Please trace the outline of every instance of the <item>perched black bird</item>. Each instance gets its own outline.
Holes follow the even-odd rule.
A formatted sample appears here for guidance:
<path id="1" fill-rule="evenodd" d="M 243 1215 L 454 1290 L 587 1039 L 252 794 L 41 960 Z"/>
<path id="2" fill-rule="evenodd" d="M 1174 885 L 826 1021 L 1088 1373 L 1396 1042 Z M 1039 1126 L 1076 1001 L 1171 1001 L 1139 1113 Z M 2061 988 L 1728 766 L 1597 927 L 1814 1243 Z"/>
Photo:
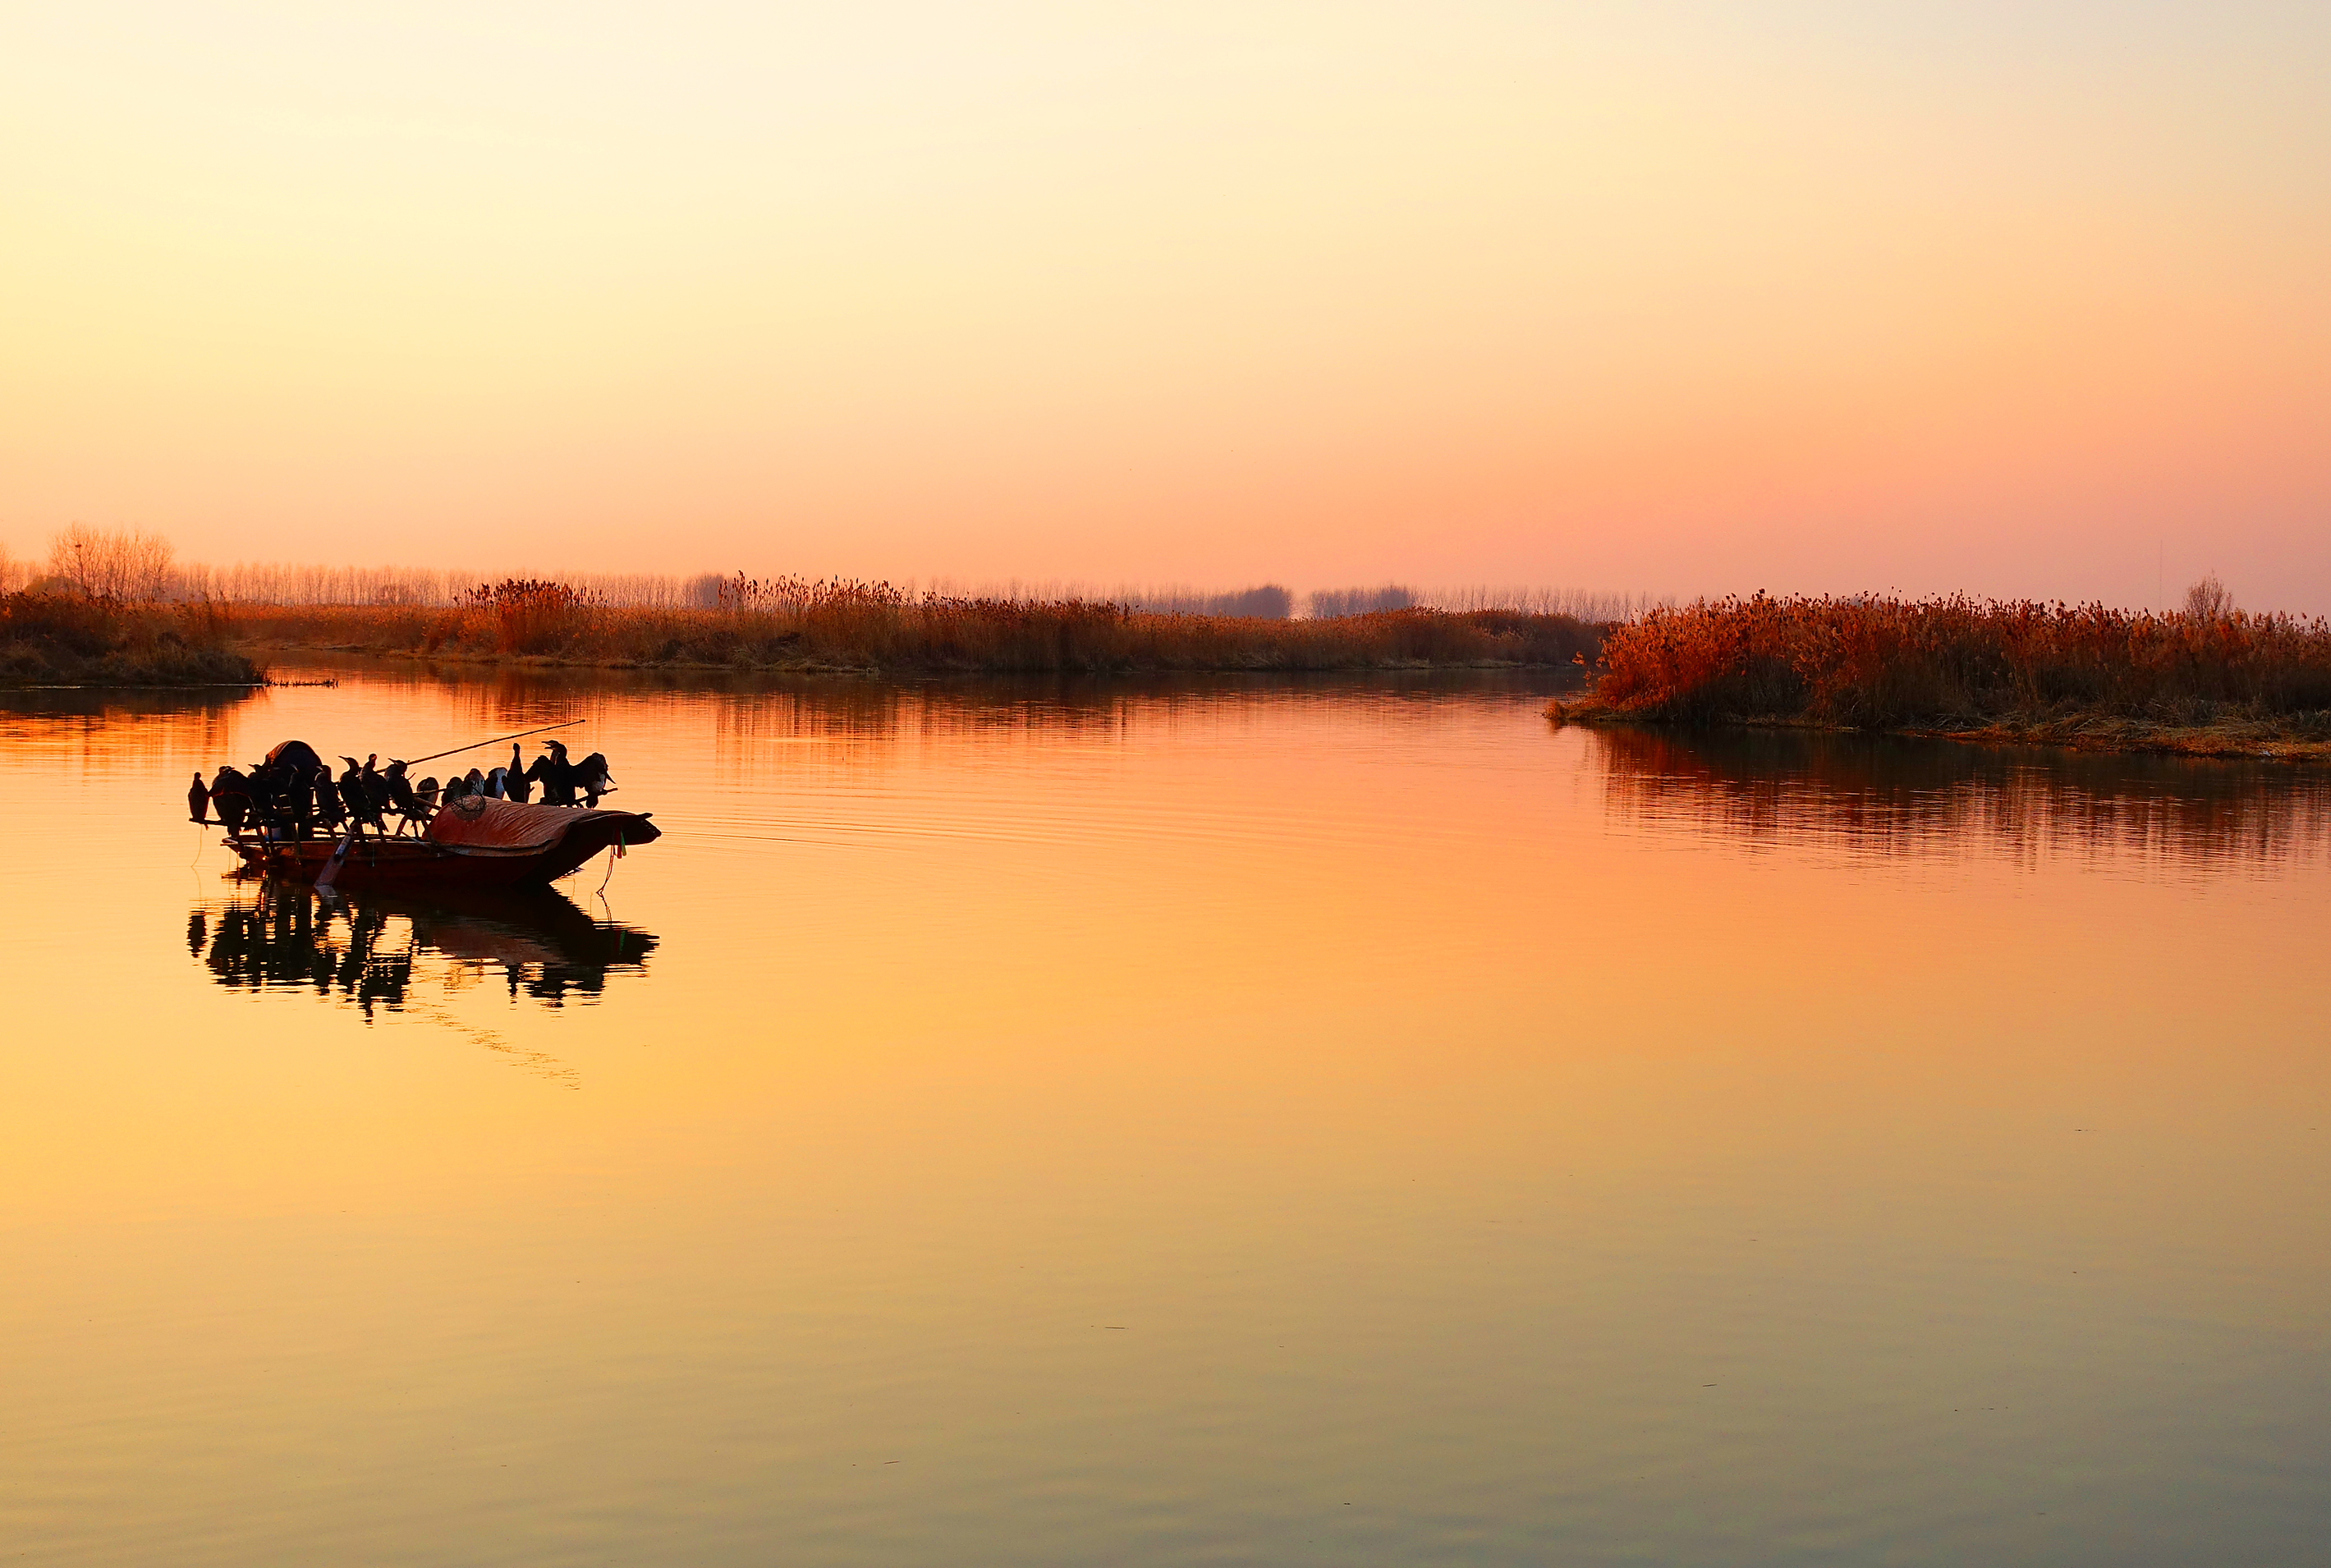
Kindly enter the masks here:
<path id="1" fill-rule="evenodd" d="M 207 810 L 210 799 L 210 793 L 200 774 L 195 772 L 187 794 L 191 820 L 199 824 L 208 824 Z"/>
<path id="2" fill-rule="evenodd" d="M 351 827 L 359 832 L 367 824 L 385 830 L 374 813 L 361 768 L 353 756 L 343 756 L 347 765 L 338 781 L 338 793 Z"/>
<path id="3" fill-rule="evenodd" d="M 249 826 L 263 837 L 269 836 L 268 831 L 279 816 L 274 793 L 274 778 L 267 765 L 262 761 L 253 764 L 242 773 L 245 808 Z"/>
<path id="4" fill-rule="evenodd" d="M 433 813 L 438 803 L 440 792 L 439 783 L 433 775 L 424 775 L 412 789 L 414 796 L 425 813 Z"/>
<path id="5" fill-rule="evenodd" d="M 312 769 L 307 780 L 307 786 L 312 801 L 313 814 L 320 829 L 328 832 L 340 826 L 345 819 L 339 796 L 329 766 L 319 761 Z"/>
<path id="6" fill-rule="evenodd" d="M 508 798 L 509 774 L 505 768 L 496 767 L 486 774 L 484 793 L 493 798 L 501 799 Z"/>
<path id="7" fill-rule="evenodd" d="M 373 818 L 377 822 L 391 803 L 391 789 L 385 778 L 376 770 L 376 754 L 370 754 L 366 758 L 362 770 L 361 777 Z"/>
<path id="8" fill-rule="evenodd" d="M 594 752 L 574 766 L 576 784 L 583 792 L 585 807 L 595 807 L 600 797 L 614 790 L 615 785 L 608 770 L 608 765 L 603 754 Z"/>
<path id="9" fill-rule="evenodd" d="M 249 779 L 253 815 L 262 826 L 300 837 L 307 837 L 309 789 L 294 765 L 278 759 L 281 747 L 250 771 Z"/>
<path id="10" fill-rule="evenodd" d="M 520 746 L 514 741 L 512 758 L 505 773 L 505 787 L 508 798 L 522 803 L 528 801 L 531 791 L 529 775 L 523 760 Z"/>
<path id="11" fill-rule="evenodd" d="M 414 790 L 406 776 L 407 764 L 399 760 L 393 760 L 382 775 L 387 789 L 390 805 L 409 823 L 421 814 Z"/>
<path id="12" fill-rule="evenodd" d="M 231 837 L 239 836 L 250 814 L 251 802 L 248 781 L 241 772 L 231 765 L 223 765 L 216 771 L 210 786 L 211 800 Z"/>
<path id="13" fill-rule="evenodd" d="M 542 784 L 544 803 L 571 807 L 576 802 L 576 770 L 566 758 L 566 749 L 562 742 L 555 739 L 546 743 L 547 756 L 538 759 L 532 770 L 533 776 Z"/>

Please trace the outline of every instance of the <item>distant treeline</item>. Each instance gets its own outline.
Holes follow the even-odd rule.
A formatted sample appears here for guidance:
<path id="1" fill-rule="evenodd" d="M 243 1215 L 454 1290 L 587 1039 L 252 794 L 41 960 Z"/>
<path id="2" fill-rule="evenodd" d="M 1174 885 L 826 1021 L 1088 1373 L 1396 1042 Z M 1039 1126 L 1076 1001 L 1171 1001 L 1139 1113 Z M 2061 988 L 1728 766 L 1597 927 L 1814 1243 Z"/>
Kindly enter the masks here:
<path id="1" fill-rule="evenodd" d="M 35 584 L 124 603 L 218 601 L 233 604 L 293 606 L 345 605 L 452 607 L 490 577 L 475 572 L 440 568 L 247 563 L 221 565 L 179 562 L 168 539 L 150 533 L 75 525 L 52 538 L 45 566 L 0 555 L 0 593 Z M 1150 613 L 1281 620 L 1301 613 L 1322 620 L 1415 607 L 1450 611 L 1516 610 L 1608 622 L 1624 619 L 1656 602 L 1651 597 L 1562 588 L 1470 586 L 1433 589 L 1398 584 L 1319 590 L 1302 595 L 1275 582 L 1223 591 L 1182 585 L 1025 583 L 965 584 L 937 581 L 921 590 L 939 597 L 1039 603 L 1063 602 L 1108 603 Z M 729 603 L 744 575 L 559 572 L 549 575 L 609 606 L 650 609 L 719 609 Z"/>
<path id="2" fill-rule="evenodd" d="M 56 537 L 43 572 L 0 562 L 0 590 L 11 587 L 6 670 L 20 682 L 107 667 L 120 679 L 138 659 L 157 672 L 184 664 L 183 675 L 247 671 L 227 648 L 300 648 L 465 659 L 528 659 L 598 665 L 715 665 L 747 669 L 965 671 L 1303 670 L 1453 665 L 1583 664 L 1599 651 L 1603 627 L 1555 603 L 1585 603 L 1546 591 L 1536 608 L 1491 603 L 1479 589 L 1463 609 L 1437 607 L 1406 587 L 1314 594 L 1308 617 L 1295 618 L 1292 592 L 1270 583 L 1228 593 L 1122 588 L 1105 594 L 1056 585 L 964 593 L 835 578 L 584 574 L 484 581 L 453 571 L 243 565 L 225 568 L 178 564 L 166 539 L 77 526 Z"/>
<path id="3" fill-rule="evenodd" d="M 1446 665 L 1554 665 L 1592 660 L 1603 629 L 1572 617 L 1504 611 L 1455 613 L 1417 608 L 1328 621 L 1141 611 L 1107 601 L 1001 599 L 911 592 L 885 583 L 734 578 L 723 580 L 714 607 L 612 605 L 592 589 L 553 579 L 511 579 L 467 590 L 452 605 L 218 605 L 246 645 L 463 659 L 526 659 L 613 666 L 719 666 L 747 670 L 974 672 L 1296 671 Z"/>

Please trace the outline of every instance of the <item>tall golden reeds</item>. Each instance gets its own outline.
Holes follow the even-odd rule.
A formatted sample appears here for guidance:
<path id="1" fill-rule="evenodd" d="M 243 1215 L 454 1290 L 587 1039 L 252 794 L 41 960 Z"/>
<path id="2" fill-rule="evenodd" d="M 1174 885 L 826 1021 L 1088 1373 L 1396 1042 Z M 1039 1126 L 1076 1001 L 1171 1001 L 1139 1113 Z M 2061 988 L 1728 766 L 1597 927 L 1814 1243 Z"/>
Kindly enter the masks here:
<path id="1" fill-rule="evenodd" d="M 1926 599 L 1776 597 L 1761 594 L 1651 610 L 1605 636 L 1597 696 L 1617 711 L 1670 720 L 1800 719 L 1847 727 L 1887 728 L 1982 725 L 2012 716 L 2041 717 L 2075 713 L 2186 725 L 2318 712 L 2331 708 L 2331 627 L 2322 620 L 2245 613 L 2213 600 L 2208 613 L 2150 613 L 2081 604 L 1981 601 L 1963 596 Z"/>
<path id="2" fill-rule="evenodd" d="M 19 591 L 0 594 L 0 685 L 88 684 L 114 685 L 211 685 L 255 683 L 262 673 L 246 657 L 227 646 L 233 625 L 217 602 L 154 603 L 62 592 Z"/>

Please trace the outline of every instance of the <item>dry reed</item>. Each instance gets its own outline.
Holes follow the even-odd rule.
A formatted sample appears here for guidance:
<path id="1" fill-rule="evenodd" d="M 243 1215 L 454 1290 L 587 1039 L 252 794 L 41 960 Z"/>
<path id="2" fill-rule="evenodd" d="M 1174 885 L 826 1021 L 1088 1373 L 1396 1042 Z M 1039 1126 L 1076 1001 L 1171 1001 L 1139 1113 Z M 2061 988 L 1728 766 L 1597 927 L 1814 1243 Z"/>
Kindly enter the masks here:
<path id="1" fill-rule="evenodd" d="M 75 594 L 19 592 L 0 595 L 0 687 L 59 684 L 194 686 L 256 683 L 262 673 L 249 660 L 228 646 L 231 627 L 224 608 L 213 603 L 162 603 Z"/>
<path id="2" fill-rule="evenodd" d="M 1762 594 L 1650 611 L 1605 636 L 1597 698 L 1613 711 L 1669 721 L 1800 721 L 1846 728 L 1964 728 L 2075 717 L 2191 727 L 2235 722 L 2268 723 L 2303 736 L 2331 730 L 2331 624 L 2320 621 L 2228 609 L 2161 613 L 2059 603 L 1935 599 L 1770 597 Z"/>

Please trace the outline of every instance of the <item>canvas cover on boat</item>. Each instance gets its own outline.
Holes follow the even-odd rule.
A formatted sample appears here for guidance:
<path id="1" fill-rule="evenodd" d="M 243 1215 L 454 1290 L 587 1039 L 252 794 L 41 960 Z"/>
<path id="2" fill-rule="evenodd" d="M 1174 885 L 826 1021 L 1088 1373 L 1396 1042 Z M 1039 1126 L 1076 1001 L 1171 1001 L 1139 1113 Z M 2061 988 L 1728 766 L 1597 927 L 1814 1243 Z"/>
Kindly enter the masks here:
<path id="1" fill-rule="evenodd" d="M 290 765 L 304 777 L 321 765 L 320 755 L 304 741 L 295 739 L 281 743 L 268 753 L 265 761 L 271 766 Z"/>
<path id="2" fill-rule="evenodd" d="M 465 852 L 494 854 L 533 854 L 554 847 L 576 828 L 597 822 L 622 823 L 628 842 L 643 843 L 661 835 L 650 822 L 633 813 L 516 803 L 481 795 L 460 799 L 441 809 L 431 820 L 425 833 L 428 840 Z"/>

